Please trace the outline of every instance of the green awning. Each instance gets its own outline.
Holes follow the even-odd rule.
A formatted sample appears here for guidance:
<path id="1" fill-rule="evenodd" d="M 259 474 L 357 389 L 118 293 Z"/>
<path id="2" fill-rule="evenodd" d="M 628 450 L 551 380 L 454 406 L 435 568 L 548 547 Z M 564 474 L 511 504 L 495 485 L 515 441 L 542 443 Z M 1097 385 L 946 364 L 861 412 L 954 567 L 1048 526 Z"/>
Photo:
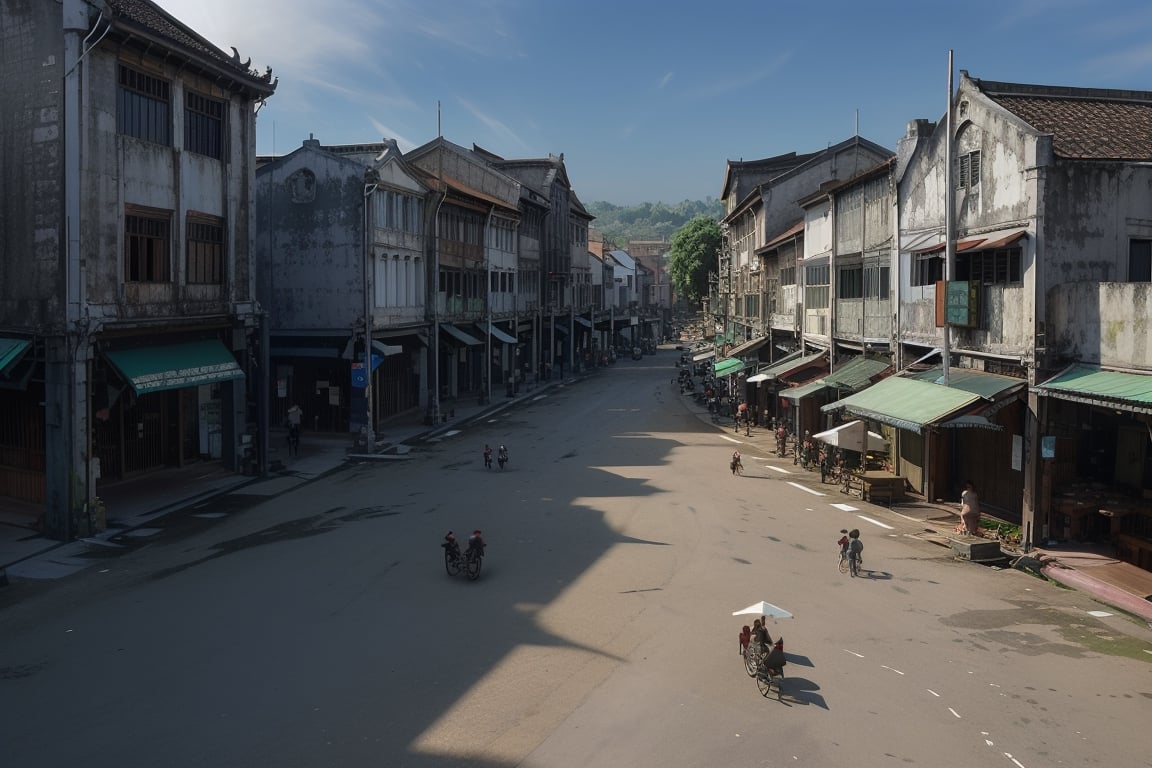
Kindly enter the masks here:
<path id="1" fill-rule="evenodd" d="M 870 385 L 872 379 L 890 367 L 890 362 L 883 360 L 871 359 L 859 356 L 839 366 L 825 378 L 827 386 L 841 390 L 857 391 Z"/>
<path id="2" fill-rule="evenodd" d="M 724 376 L 734 374 L 744 370 L 745 366 L 742 361 L 733 359 L 725 359 L 714 364 L 714 374 L 717 376 Z"/>
<path id="3" fill-rule="evenodd" d="M 963 368 L 952 367 L 949 371 L 949 387 L 973 393 L 990 400 L 1013 389 L 1022 389 L 1028 383 L 1022 379 Z M 907 378 L 938 384 L 943 383 L 943 370 L 940 365 L 924 371 L 907 374 Z"/>
<path id="4" fill-rule="evenodd" d="M 797 401 L 829 388 L 825 379 L 820 379 L 797 387 L 784 390 L 779 392 L 779 396 L 790 400 Z"/>
<path id="5" fill-rule="evenodd" d="M 137 394 L 196 386 L 244 378 L 244 374 L 230 351 L 219 340 L 207 340 L 177 344 L 108 351 L 104 355 L 131 385 Z"/>
<path id="6" fill-rule="evenodd" d="M 778 362 L 767 368 L 759 371 L 757 375 L 765 376 L 765 380 L 773 380 L 811 364 L 825 355 L 823 351 L 812 354 L 788 358 L 783 361 Z"/>
<path id="7" fill-rule="evenodd" d="M 917 433 L 921 432 L 922 427 L 933 424 L 983 398 L 978 394 L 906 377 L 894 376 L 883 380 L 862 391 L 822 407 L 821 411 L 830 412 L 844 410 L 856 415 Z"/>
<path id="8" fill-rule="evenodd" d="M 1152 415 L 1152 374 L 1141 374 L 1106 371 L 1094 366 L 1074 365 L 1040 385 L 1033 387 L 1032 391 L 1041 396 L 1050 396 L 1077 402 Z"/>
<path id="9" fill-rule="evenodd" d="M 10 365 L 18 361 L 29 345 L 29 341 L 21 339 L 9 338 L 0 338 L 0 372 L 2 372 Z"/>

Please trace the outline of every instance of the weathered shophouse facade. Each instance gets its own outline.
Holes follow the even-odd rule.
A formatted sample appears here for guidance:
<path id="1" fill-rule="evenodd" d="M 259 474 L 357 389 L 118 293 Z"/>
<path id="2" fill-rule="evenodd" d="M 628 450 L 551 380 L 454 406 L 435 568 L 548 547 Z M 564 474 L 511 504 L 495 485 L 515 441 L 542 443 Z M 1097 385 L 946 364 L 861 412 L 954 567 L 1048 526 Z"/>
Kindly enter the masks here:
<path id="1" fill-rule="evenodd" d="M 720 224 L 724 237 L 720 256 L 719 271 L 713 314 L 720 317 L 716 330 L 727 346 L 718 351 L 718 365 L 725 366 L 724 357 L 746 360 L 753 368 L 762 361 L 773 364 L 763 371 L 747 370 L 751 385 L 737 384 L 740 395 L 756 406 L 757 413 L 769 412 L 769 418 L 781 419 L 791 402 L 780 402 L 775 395 L 796 376 L 812 378 L 822 372 L 810 353 L 828 349 L 828 344 L 815 344 L 818 330 L 828 334 L 818 313 L 808 322 L 804 303 L 815 304 L 821 287 L 806 297 L 805 275 L 820 281 L 830 268 L 831 228 L 819 253 L 809 253 L 802 201 L 832 182 L 846 181 L 892 156 L 891 151 L 860 137 L 853 137 L 818 152 L 798 156 L 793 153 L 750 163 L 728 162 L 722 196 L 727 214 Z M 729 362 L 724 369 L 735 383 L 745 370 Z M 827 313 L 827 280 L 823 285 L 823 313 Z"/>
<path id="2" fill-rule="evenodd" d="M 0 124 L 4 195 L 0 205 L 0 285 L 0 497 L 18 500 L 37 510 L 50 534 L 65 539 L 103 527 L 100 492 L 107 484 L 194 462 L 217 461 L 233 471 L 248 468 L 248 439 L 257 429 L 262 354 L 251 257 L 250 212 L 254 174 L 255 112 L 275 88 L 270 72 L 256 73 L 235 55 L 226 55 L 148 0 L 109 0 L 102 4 L 65 0 L 53 3 L 5 4 L 0 22 L 4 56 L 0 72 Z"/>
<path id="3" fill-rule="evenodd" d="M 895 218 L 895 159 L 890 158 L 848 180 L 826 185 L 818 192 L 800 201 L 804 214 L 803 230 L 805 299 L 803 303 L 803 339 L 817 350 L 828 350 L 828 373 L 817 380 L 779 391 L 782 406 L 786 400 L 793 412 L 787 423 L 797 434 L 818 433 L 833 425 L 820 407 L 864 388 L 890 372 L 893 334 L 891 268 L 894 250 Z M 799 232 L 784 239 L 801 236 Z"/>
<path id="4" fill-rule="evenodd" d="M 360 145 L 325 146 L 311 137 L 290 154 L 262 160 L 256 175 L 256 227 L 255 248 L 260 302 L 269 316 L 270 422 L 282 427 L 292 404 L 303 409 L 303 429 L 333 433 L 354 433 L 369 441 L 382 421 L 421 406 L 429 331 L 426 316 L 426 255 L 427 201 L 431 193 L 425 174 L 407 166 L 394 141 Z"/>
<path id="5" fill-rule="evenodd" d="M 434 234 L 429 252 L 433 362 L 429 371 L 429 414 L 434 422 L 449 412 L 455 398 L 474 397 L 486 403 L 511 377 L 521 352 L 517 334 L 516 298 L 518 238 L 521 196 L 521 182 L 495 168 L 486 157 L 439 137 L 405 154 L 406 162 L 431 176 L 445 197 L 430 209 Z"/>
<path id="6" fill-rule="evenodd" d="M 571 185 L 563 153 L 540 158 L 508 159 L 477 149 L 493 167 L 542 195 L 548 202 L 541 229 L 540 250 L 539 316 L 535 321 L 539 334 L 535 339 L 530 338 L 527 331 L 521 331 L 521 343 L 529 346 L 532 355 L 539 355 L 539 371 L 556 370 L 563 364 L 570 371 L 576 359 L 576 350 L 588 344 L 592 335 L 589 328 L 576 320 L 588 310 L 583 302 L 594 303 L 588 296 L 591 277 L 585 255 L 589 249 L 589 228 L 593 218 L 583 206 Z M 585 288 L 578 289 L 577 278 Z M 528 320 L 525 316 L 521 324 L 526 325 Z"/>
<path id="7" fill-rule="evenodd" d="M 906 439 L 899 450 L 904 472 L 931 497 L 954 497 L 963 481 L 972 479 L 988 505 L 1021 514 L 1030 540 L 1084 535 L 1086 526 L 1114 527 L 1098 515 L 1074 522 L 1061 508 L 1060 497 L 1085 496 L 1089 481 L 1106 486 L 1126 528 L 1148 527 L 1147 516 L 1124 501 L 1136 502 L 1148 485 L 1147 387 L 1152 361 L 1144 352 L 1147 260 L 1141 258 L 1152 230 L 1152 169 L 1152 94 L 1001 83 L 974 79 L 963 73 L 953 104 L 953 175 L 945 175 L 948 131 L 925 121 L 913 121 L 901 149 L 897 327 L 902 365 L 935 359 L 944 342 L 944 318 L 951 324 L 952 389 L 979 395 L 969 402 L 937 403 L 925 420 L 922 443 Z M 946 192 L 954 195 L 955 229 L 954 256 L 949 270 L 945 232 Z M 1107 373 L 1114 390 L 1074 372 L 1058 375 L 1070 363 L 1081 363 L 1085 373 Z M 952 278 L 943 296 L 944 277 Z M 943 383 L 942 368 L 933 380 Z"/>

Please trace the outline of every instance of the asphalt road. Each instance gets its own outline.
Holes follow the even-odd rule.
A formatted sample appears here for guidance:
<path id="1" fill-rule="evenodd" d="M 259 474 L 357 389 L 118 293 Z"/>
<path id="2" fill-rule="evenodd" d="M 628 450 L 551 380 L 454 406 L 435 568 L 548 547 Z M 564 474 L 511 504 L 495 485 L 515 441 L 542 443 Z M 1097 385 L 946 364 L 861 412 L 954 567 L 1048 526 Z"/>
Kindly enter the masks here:
<path id="1" fill-rule="evenodd" d="M 615 367 L 413 451 L 410 461 L 360 465 L 268 502 L 234 496 L 218 501 L 222 519 L 174 525 L 167 536 L 0 610 L 0 738 L 3 766 L 526 766 L 967 766 L 1152 766 L 1147 730 L 1152 714 L 1152 631 L 1123 617 L 1088 615 L 1100 605 L 1027 575 L 952 561 L 947 551 L 912 536 L 917 525 L 895 514 L 833 493 L 819 497 L 792 466 L 744 446 L 746 476 L 733 478 L 726 467 L 735 437 L 689 414 L 671 385 L 671 351 Z M 761 697 L 737 654 L 738 609 L 763 598 L 796 614 L 769 624 L 772 635 L 783 635 L 789 661 L 781 699 Z M 444 573 L 439 542 L 448 528 L 464 536 L 483 528 L 488 544 L 483 573 L 476 583 Z M 861 527 L 866 546 L 864 577 L 854 580 L 836 571 L 836 540 L 840 527 Z M 507 470 L 482 468 L 483 444 L 509 446 Z"/>

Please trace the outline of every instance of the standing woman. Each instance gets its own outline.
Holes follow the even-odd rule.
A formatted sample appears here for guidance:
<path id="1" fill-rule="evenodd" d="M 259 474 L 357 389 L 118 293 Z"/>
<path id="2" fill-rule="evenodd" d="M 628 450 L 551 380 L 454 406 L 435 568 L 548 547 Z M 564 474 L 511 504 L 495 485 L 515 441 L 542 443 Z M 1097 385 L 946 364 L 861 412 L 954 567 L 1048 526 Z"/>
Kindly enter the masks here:
<path id="1" fill-rule="evenodd" d="M 962 531 L 970 535 L 978 535 L 980 512 L 979 498 L 974 489 L 973 482 L 965 482 L 961 498 L 960 514 Z"/>

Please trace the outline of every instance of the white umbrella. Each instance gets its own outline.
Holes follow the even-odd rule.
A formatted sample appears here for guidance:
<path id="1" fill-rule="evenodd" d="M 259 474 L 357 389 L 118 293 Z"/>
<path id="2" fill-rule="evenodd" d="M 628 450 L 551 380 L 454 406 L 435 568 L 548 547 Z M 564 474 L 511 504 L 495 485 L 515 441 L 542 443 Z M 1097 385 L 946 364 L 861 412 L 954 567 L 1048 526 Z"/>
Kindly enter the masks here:
<path id="1" fill-rule="evenodd" d="M 775 605 L 764 601 L 760 601 L 744 609 L 733 612 L 732 616 L 743 615 L 761 615 L 779 619 L 788 618 L 792 618 L 793 614 Z"/>

